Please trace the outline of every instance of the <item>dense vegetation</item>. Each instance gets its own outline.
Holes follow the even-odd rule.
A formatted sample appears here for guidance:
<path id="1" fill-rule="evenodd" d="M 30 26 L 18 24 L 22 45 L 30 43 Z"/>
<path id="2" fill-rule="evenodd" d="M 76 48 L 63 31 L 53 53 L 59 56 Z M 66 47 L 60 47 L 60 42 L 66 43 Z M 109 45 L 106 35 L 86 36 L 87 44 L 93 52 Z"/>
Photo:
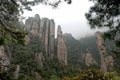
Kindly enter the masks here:
<path id="1" fill-rule="evenodd" d="M 69 65 L 74 65 L 78 66 L 82 69 L 94 67 L 95 68 L 100 68 L 100 54 L 99 54 L 96 42 L 96 38 L 95 36 L 91 36 L 83 38 L 79 39 L 81 40 L 77 40 L 73 37 L 72 36 L 72 35 L 67 33 L 68 34 L 64 34 L 64 36 L 65 42 L 68 48 L 68 57 L 69 55 L 68 60 Z M 107 55 L 112 55 L 115 61 L 114 63 L 115 67 L 114 65 L 114 70 L 118 72 L 118 74 L 120 70 L 120 66 L 119 61 L 120 61 L 119 54 L 120 51 L 119 48 L 116 47 L 113 40 L 107 40 L 109 39 L 105 40 L 105 45 L 107 54 L 105 55 L 109 56 Z M 88 54 L 88 52 L 92 54 L 93 58 L 97 61 L 97 65 L 93 65 L 89 66 L 89 67 L 85 65 L 84 56 L 87 52 Z"/>
<path id="2" fill-rule="evenodd" d="M 90 68 L 85 65 L 83 56 L 88 52 L 92 53 L 93 57 L 94 57 L 98 64 L 97 67 L 101 66 L 100 65 L 99 56 L 96 44 L 96 40 L 94 36 L 77 40 L 76 40 L 71 36 L 64 36 L 66 43 L 68 47 L 68 63 L 69 63 L 68 67 L 61 66 L 58 62 L 56 56 L 53 60 L 49 59 L 48 60 L 44 55 L 44 58 L 43 62 L 44 68 L 40 66 L 37 62 L 36 58 L 36 54 L 42 51 L 43 55 L 45 54 L 40 43 L 39 45 L 40 41 L 38 37 L 35 37 L 31 36 L 31 40 L 29 44 L 24 46 L 19 44 L 25 44 L 25 36 L 27 33 L 17 25 L 20 18 L 21 19 L 22 19 L 20 15 L 23 13 L 23 9 L 31 10 L 30 6 L 34 6 L 40 3 L 42 3 L 50 5 L 54 7 L 57 7 L 59 3 L 60 4 L 62 0 L 59 0 L 54 2 L 54 0 L 52 3 L 47 0 L 35 0 L 31 1 L 21 0 L 1 0 L 0 3 L 0 46 L 6 44 L 5 47 L 11 62 L 11 63 L 7 72 L 3 70 L 0 69 L 0 79 L 5 80 L 14 80 L 14 73 L 16 69 L 16 65 L 20 65 L 20 69 L 19 76 L 18 80 L 22 80 L 26 79 L 31 80 L 36 80 L 36 74 L 40 77 L 41 77 L 45 80 L 59 80 L 63 79 L 68 80 L 80 80 L 93 79 L 91 80 L 101 79 L 105 80 L 113 78 L 114 77 L 110 74 L 105 74 L 98 71 L 100 70 L 94 70 L 81 71 L 86 68 Z M 118 0 L 90 0 L 95 2 L 95 4 L 86 15 L 87 18 L 91 27 L 91 28 L 102 27 L 108 27 L 109 29 L 108 33 L 105 33 L 105 36 L 116 41 L 116 46 L 120 47 L 120 41 L 119 36 L 117 39 L 116 36 L 119 35 L 120 29 L 120 20 L 119 16 L 120 10 L 119 11 L 120 5 L 119 7 L 120 4 Z M 120 53 L 119 49 L 114 46 L 112 46 L 114 41 L 109 41 L 109 39 L 106 43 L 107 47 L 106 47 L 108 55 L 113 55 L 115 62 L 114 70 L 119 73 L 118 75 L 120 75 L 120 62 L 119 64 L 120 59 L 119 54 Z M 71 3 L 71 0 L 63 0 L 69 4 Z M 96 68 L 96 66 L 91 66 L 92 68 Z M 80 75 L 76 76 L 76 74 L 78 74 L 81 73 Z"/>
<path id="3" fill-rule="evenodd" d="M 9 67 L 7 74 L 6 72 L 7 76 L 9 76 L 10 80 L 13 80 L 15 76 L 14 75 L 17 65 L 20 65 L 20 69 L 19 76 L 18 80 L 22 80 L 27 79 L 32 80 L 36 80 L 36 73 L 40 76 L 38 77 L 42 77 L 42 79 L 47 80 L 61 80 L 64 76 L 68 76 L 72 77 L 76 74 L 80 72 L 80 68 L 73 66 L 69 66 L 67 67 L 60 65 L 56 57 L 53 58 L 55 59 L 50 59 L 45 57 L 45 52 L 43 50 L 41 46 L 40 39 L 37 37 L 35 37 L 31 35 L 31 36 L 30 40 L 31 39 L 29 44 L 25 46 L 15 43 L 13 43 L 9 42 L 9 44 L 5 46 L 7 50 L 5 51 L 11 55 L 10 62 L 11 63 Z M 39 66 L 41 65 L 37 62 L 36 55 L 37 53 L 41 52 L 42 51 L 44 52 L 43 55 L 44 57 L 43 62 L 43 66 L 45 67 Z"/>

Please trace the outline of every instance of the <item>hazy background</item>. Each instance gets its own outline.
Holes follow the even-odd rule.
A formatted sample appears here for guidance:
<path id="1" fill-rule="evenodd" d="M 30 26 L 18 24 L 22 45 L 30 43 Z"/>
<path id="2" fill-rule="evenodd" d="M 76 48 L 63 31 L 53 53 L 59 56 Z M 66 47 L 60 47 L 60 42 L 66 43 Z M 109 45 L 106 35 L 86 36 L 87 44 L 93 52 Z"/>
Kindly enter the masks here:
<path id="1" fill-rule="evenodd" d="M 67 3 L 62 3 L 57 7 L 59 8 L 52 8 L 51 6 L 47 6 L 42 4 L 38 5 L 39 6 L 32 7 L 33 11 L 26 11 L 24 12 L 24 16 L 26 16 L 26 18 L 33 16 L 36 14 L 39 14 L 41 18 L 46 17 L 50 19 L 54 19 L 54 20 L 56 24 L 56 29 L 58 25 L 61 25 L 63 33 L 71 33 L 74 37 L 78 39 L 79 38 L 91 35 L 93 35 L 96 30 L 91 30 L 88 23 L 87 22 L 86 18 L 85 17 L 85 13 L 88 12 L 89 8 L 94 4 L 91 2 L 88 1 L 90 0 L 72 0 L 72 4 L 68 5 Z"/>

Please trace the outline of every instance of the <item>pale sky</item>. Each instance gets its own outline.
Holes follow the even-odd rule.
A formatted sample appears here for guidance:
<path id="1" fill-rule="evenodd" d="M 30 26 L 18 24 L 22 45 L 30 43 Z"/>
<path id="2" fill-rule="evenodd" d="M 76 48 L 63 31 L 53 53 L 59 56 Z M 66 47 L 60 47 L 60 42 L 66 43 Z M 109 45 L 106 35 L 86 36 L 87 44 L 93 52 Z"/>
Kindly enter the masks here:
<path id="1" fill-rule="evenodd" d="M 89 26 L 85 17 L 85 13 L 88 12 L 89 8 L 94 4 L 91 2 L 88 1 L 90 0 L 72 0 L 72 4 L 69 5 L 65 3 L 61 3 L 58 7 L 59 8 L 55 8 L 55 9 L 50 6 L 48 6 L 41 4 L 32 8 L 34 10 L 32 11 L 26 11 L 24 12 L 24 16 L 29 17 L 36 15 L 34 14 L 39 14 L 40 16 L 40 18 L 42 18 L 46 17 L 50 19 L 54 19 L 56 25 L 56 29 L 58 25 L 61 25 L 63 33 L 70 33 L 76 38 L 84 37 L 89 35 L 94 34 L 95 30 L 91 30 Z"/>

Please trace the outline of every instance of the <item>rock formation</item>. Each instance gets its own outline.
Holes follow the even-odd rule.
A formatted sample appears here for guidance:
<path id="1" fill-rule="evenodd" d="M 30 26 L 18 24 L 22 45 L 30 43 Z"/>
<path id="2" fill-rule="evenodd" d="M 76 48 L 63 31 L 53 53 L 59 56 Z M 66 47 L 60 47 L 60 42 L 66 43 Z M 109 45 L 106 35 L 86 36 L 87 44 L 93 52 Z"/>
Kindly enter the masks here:
<path id="1" fill-rule="evenodd" d="M 110 55 L 105 58 L 105 59 L 107 67 L 107 71 L 112 71 L 114 69 L 112 69 L 114 65 L 114 60 L 112 56 Z"/>
<path id="2" fill-rule="evenodd" d="M 3 70 L 7 71 L 8 67 L 8 66 L 10 63 L 10 61 L 4 50 L 4 47 L 2 46 L 0 46 L 0 69 Z"/>
<path id="3" fill-rule="evenodd" d="M 42 21 L 40 18 L 38 14 L 37 14 L 33 17 L 35 18 L 28 18 L 25 23 L 25 30 L 29 32 L 34 36 L 40 37 L 38 38 L 40 39 L 43 49 L 43 51 L 44 49 L 46 53 L 46 57 L 53 58 L 55 46 L 54 47 L 55 43 L 55 25 L 54 20 L 50 20 L 47 18 L 42 18 Z"/>
<path id="4" fill-rule="evenodd" d="M 53 58 L 55 49 L 55 25 L 54 20 L 50 20 L 50 28 L 49 41 L 50 39 L 49 44 L 49 55 L 52 59 Z"/>
<path id="5" fill-rule="evenodd" d="M 29 32 L 31 30 L 33 21 L 33 17 L 29 17 L 25 22 L 25 26 L 24 29 Z"/>
<path id="6" fill-rule="evenodd" d="M 34 36 L 39 37 L 40 41 L 41 41 L 40 43 L 42 48 L 43 48 L 42 50 L 46 52 L 44 53 L 46 57 L 52 59 L 55 55 L 55 25 L 54 20 L 49 20 L 48 18 L 44 18 L 40 19 L 39 15 L 35 15 L 33 19 L 33 17 L 28 18 L 25 23 L 25 30 L 31 33 L 27 38 L 26 36 L 26 40 L 28 40 L 27 43 L 31 42 L 29 40 L 29 39 L 31 35 Z M 58 44 L 56 45 L 57 47 L 58 52 L 57 54 L 59 62 L 65 65 L 67 65 L 67 52 L 65 44 L 62 35 L 63 37 L 62 32 L 60 26 L 58 28 L 58 37 L 57 41 L 58 39 Z M 41 55 L 40 53 L 42 52 L 37 52 L 40 54 L 37 54 L 37 60 L 40 60 L 41 66 L 42 64 Z"/>
<path id="7" fill-rule="evenodd" d="M 87 53 L 86 55 L 85 53 L 85 64 L 88 66 L 95 64 L 97 64 L 97 63 L 94 58 L 93 58 L 91 53 Z"/>
<path id="8" fill-rule="evenodd" d="M 15 80 L 18 80 L 20 69 L 20 65 L 18 65 L 17 64 L 16 69 L 14 73 L 14 76 Z"/>
<path id="9" fill-rule="evenodd" d="M 35 71 L 35 76 L 36 80 L 42 80 L 42 77 L 36 72 Z"/>
<path id="10" fill-rule="evenodd" d="M 104 43 L 104 40 L 102 38 L 102 34 L 100 32 L 96 32 L 97 44 L 101 58 L 101 71 L 103 72 L 107 72 L 107 67 L 105 59 L 106 55 L 106 51 Z"/>
<path id="11" fill-rule="evenodd" d="M 37 53 L 36 56 L 37 62 L 42 68 L 43 66 L 43 56 L 42 51 L 41 53 Z"/>
<path id="12" fill-rule="evenodd" d="M 37 13 L 34 17 L 32 23 L 31 32 L 35 37 L 37 35 L 40 27 L 40 18 L 38 14 Z"/>
<path id="13" fill-rule="evenodd" d="M 60 25 L 59 27 L 58 25 L 57 34 L 57 56 L 59 61 L 62 65 L 67 66 L 67 51 L 66 46 L 64 41 L 63 36 L 61 29 Z"/>

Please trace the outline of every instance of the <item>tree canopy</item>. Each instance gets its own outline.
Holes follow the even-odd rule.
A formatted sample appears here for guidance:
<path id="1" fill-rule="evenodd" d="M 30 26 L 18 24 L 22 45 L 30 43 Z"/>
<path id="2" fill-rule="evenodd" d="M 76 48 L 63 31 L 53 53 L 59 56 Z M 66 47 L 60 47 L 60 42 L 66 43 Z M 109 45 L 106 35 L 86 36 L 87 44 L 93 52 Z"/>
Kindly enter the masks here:
<path id="1" fill-rule="evenodd" d="M 88 21 L 91 26 L 91 28 L 97 28 L 106 27 L 110 29 L 105 33 L 105 35 L 107 38 L 116 40 L 116 35 L 120 33 L 120 4 L 119 0 L 89 0 L 94 2 L 94 6 L 91 7 L 88 13 L 85 14 Z M 120 45 L 120 39 L 117 39 L 116 43 Z"/>

